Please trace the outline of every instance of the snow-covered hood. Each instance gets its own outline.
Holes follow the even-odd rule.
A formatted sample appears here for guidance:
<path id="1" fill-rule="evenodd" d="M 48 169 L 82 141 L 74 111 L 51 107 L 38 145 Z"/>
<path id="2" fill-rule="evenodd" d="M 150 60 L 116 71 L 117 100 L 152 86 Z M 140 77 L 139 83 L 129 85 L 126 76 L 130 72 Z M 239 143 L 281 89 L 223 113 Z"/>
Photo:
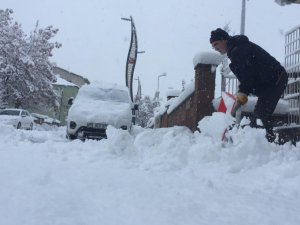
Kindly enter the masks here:
<path id="1" fill-rule="evenodd" d="M 97 100 L 97 101 L 94 100 L 90 101 L 81 102 L 78 105 L 75 100 L 69 111 L 68 117 L 68 121 L 74 121 L 81 124 L 94 123 L 103 123 L 114 126 L 118 128 L 123 125 L 125 125 L 129 127 L 131 123 L 132 117 L 131 105 L 128 103 L 107 101 Z"/>

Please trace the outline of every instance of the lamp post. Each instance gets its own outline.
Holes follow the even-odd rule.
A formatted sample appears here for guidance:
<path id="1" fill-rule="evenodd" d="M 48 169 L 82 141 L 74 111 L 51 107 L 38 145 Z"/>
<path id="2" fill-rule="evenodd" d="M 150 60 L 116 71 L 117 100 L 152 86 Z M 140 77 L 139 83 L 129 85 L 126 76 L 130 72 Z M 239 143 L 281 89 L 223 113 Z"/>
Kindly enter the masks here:
<path id="1" fill-rule="evenodd" d="M 158 82 L 157 93 L 157 98 L 159 101 L 159 81 L 160 77 L 168 76 L 167 75 L 167 73 L 166 72 L 162 73 L 164 74 L 158 75 L 158 80 L 157 78 Z"/>

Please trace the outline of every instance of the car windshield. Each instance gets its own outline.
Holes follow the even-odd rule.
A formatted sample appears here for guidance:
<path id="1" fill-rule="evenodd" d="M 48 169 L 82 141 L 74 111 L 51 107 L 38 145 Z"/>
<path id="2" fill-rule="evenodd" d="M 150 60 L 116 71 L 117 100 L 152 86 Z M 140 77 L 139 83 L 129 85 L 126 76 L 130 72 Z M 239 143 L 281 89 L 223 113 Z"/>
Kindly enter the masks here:
<path id="1" fill-rule="evenodd" d="M 129 99 L 128 92 L 124 90 L 110 88 L 110 89 L 97 88 L 96 90 L 92 90 L 86 91 L 83 95 L 86 97 L 91 98 L 89 99 L 108 101 L 121 102 L 128 103 L 129 101 Z"/>
<path id="2" fill-rule="evenodd" d="M 20 114 L 20 111 L 16 110 L 4 110 L 0 112 L 0 115 L 4 115 L 17 116 Z"/>

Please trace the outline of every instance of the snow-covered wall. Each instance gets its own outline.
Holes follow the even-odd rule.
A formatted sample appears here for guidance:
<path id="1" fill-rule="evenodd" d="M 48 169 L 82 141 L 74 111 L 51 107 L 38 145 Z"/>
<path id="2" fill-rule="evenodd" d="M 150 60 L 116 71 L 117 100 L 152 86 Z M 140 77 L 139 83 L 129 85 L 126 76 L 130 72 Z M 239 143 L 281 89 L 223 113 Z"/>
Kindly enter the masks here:
<path id="1" fill-rule="evenodd" d="M 192 94 L 194 93 L 195 89 L 195 85 L 194 81 L 192 82 L 191 82 L 179 96 L 173 100 L 173 101 L 169 106 L 169 107 L 167 111 L 168 114 L 172 113 L 174 109 L 175 109 L 183 102 Z"/>
<path id="2" fill-rule="evenodd" d="M 201 52 L 197 54 L 196 54 L 193 59 L 194 69 L 198 64 L 215 65 L 219 65 L 222 61 L 224 57 L 224 56 L 214 52 Z M 185 101 L 185 99 L 189 97 L 195 90 L 195 82 L 193 81 L 186 87 L 185 91 L 182 92 L 175 101 L 172 102 L 169 107 L 167 113 L 168 111 L 168 114 L 172 113 L 174 109 L 176 109 L 181 103 Z M 212 72 L 215 72 L 213 69 Z"/>

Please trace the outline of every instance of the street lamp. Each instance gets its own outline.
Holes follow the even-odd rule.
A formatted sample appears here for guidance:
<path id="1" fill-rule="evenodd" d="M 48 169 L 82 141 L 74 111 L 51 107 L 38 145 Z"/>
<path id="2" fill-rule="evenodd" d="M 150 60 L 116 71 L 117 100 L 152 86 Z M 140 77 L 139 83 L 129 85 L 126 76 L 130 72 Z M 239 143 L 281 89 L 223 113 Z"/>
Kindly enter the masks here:
<path id="1" fill-rule="evenodd" d="M 126 18 L 122 17 L 121 19 L 127 21 L 132 21 L 132 18 Z"/>
<path id="2" fill-rule="evenodd" d="M 160 77 L 167 76 L 167 73 L 166 72 L 162 73 L 164 74 L 158 75 L 158 83 L 157 94 L 157 98 L 159 101 L 159 81 Z"/>

